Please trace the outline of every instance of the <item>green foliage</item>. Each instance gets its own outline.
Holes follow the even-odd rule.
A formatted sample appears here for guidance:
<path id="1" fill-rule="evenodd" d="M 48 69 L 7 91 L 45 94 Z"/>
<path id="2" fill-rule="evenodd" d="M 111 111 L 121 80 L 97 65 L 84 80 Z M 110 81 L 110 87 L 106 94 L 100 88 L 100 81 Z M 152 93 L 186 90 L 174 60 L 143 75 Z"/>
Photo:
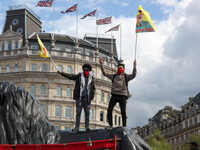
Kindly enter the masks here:
<path id="1" fill-rule="evenodd" d="M 154 133 L 144 138 L 146 139 L 144 139 L 148 145 L 153 149 L 151 150 L 171 150 L 170 144 L 168 143 L 164 137 L 160 132 L 161 131 L 157 128 L 154 132 Z"/>

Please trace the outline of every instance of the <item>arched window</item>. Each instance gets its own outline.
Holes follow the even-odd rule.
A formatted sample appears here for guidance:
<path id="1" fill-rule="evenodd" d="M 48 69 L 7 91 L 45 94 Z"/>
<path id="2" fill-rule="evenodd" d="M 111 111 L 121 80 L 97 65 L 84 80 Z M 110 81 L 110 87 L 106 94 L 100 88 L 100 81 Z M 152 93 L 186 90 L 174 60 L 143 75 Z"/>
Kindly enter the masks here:
<path id="1" fill-rule="evenodd" d="M 104 102 L 104 92 L 101 92 L 101 102 Z"/>
<path id="2" fill-rule="evenodd" d="M 115 125 L 117 125 L 117 115 L 115 115 Z"/>
<path id="3" fill-rule="evenodd" d="M 30 93 L 33 97 L 35 95 L 36 89 L 35 85 L 31 85 L 30 88 Z"/>
<path id="4" fill-rule="evenodd" d="M 15 64 L 14 71 L 15 72 L 19 71 L 19 68 L 18 64 Z"/>
<path id="5" fill-rule="evenodd" d="M 71 118 L 71 107 L 70 106 L 66 106 L 65 109 L 65 117 L 67 118 Z"/>
<path id="6" fill-rule="evenodd" d="M 12 41 L 9 41 L 8 44 L 8 50 L 12 50 Z"/>
<path id="7" fill-rule="evenodd" d="M 19 45 L 18 47 L 18 41 L 16 41 L 15 44 L 15 49 L 18 49 Z"/>
<path id="8" fill-rule="evenodd" d="M 108 93 L 107 95 L 107 103 L 109 103 L 110 99 L 110 95 Z"/>
<path id="9" fill-rule="evenodd" d="M 68 87 L 66 89 L 66 95 L 67 97 L 71 97 L 71 89 L 72 88 Z"/>
<path id="10" fill-rule="evenodd" d="M 6 72 L 10 72 L 10 66 L 8 64 L 6 67 Z"/>
<path id="11" fill-rule="evenodd" d="M 38 69 L 38 68 L 37 64 L 33 63 L 32 65 L 31 63 L 31 71 L 37 71 Z"/>
<path id="12" fill-rule="evenodd" d="M 61 96 L 62 92 L 62 90 L 60 86 L 57 86 L 56 91 L 56 96 Z"/>
<path id="13" fill-rule="evenodd" d="M 100 113 L 100 121 L 104 121 L 104 112 L 102 110 Z"/>
<path id="14" fill-rule="evenodd" d="M 118 120 L 118 125 L 121 126 L 121 117 L 119 117 Z"/>
<path id="15" fill-rule="evenodd" d="M 63 70 L 63 69 L 62 65 L 58 65 L 57 68 L 58 71 L 62 72 Z"/>
<path id="16" fill-rule="evenodd" d="M 41 71 L 47 72 L 47 64 L 42 64 L 41 67 Z"/>
<path id="17" fill-rule="evenodd" d="M 94 117 L 93 111 L 94 110 L 90 109 L 90 113 L 89 118 L 91 120 L 93 120 L 93 115 Z"/>
<path id="18" fill-rule="evenodd" d="M 72 73 L 72 71 L 73 71 L 71 66 L 67 66 L 67 70 L 66 68 L 67 72 L 68 73 Z"/>
<path id="19" fill-rule="evenodd" d="M 41 85 L 40 90 L 40 94 L 42 95 L 46 95 L 46 89 L 45 85 Z"/>
<path id="20" fill-rule="evenodd" d="M 5 43 L 3 41 L 1 45 L 1 50 L 4 51 L 5 49 Z"/>
<path id="21" fill-rule="evenodd" d="M 55 116 L 57 116 L 57 117 L 61 116 L 61 106 L 57 106 L 59 105 L 55 106 Z"/>

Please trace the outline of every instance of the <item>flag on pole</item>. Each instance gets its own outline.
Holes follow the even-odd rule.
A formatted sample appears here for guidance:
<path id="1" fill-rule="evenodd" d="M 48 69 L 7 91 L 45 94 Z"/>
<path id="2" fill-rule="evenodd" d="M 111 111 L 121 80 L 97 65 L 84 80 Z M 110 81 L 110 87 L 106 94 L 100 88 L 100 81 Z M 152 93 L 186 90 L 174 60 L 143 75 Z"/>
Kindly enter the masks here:
<path id="1" fill-rule="evenodd" d="M 139 5 L 138 8 L 137 18 L 136 27 L 136 33 L 147 32 L 155 32 L 155 29 L 152 21 L 150 16 L 148 12 L 143 9 L 141 5 Z"/>
<path id="2" fill-rule="evenodd" d="M 120 26 L 120 24 L 112 28 L 105 32 L 106 33 L 112 31 L 118 31 L 118 30 Z"/>
<path id="3" fill-rule="evenodd" d="M 96 24 L 99 25 L 103 25 L 112 23 L 111 22 L 112 17 L 113 16 L 102 19 L 96 20 Z"/>
<path id="4" fill-rule="evenodd" d="M 39 1 L 36 6 L 37 8 L 37 6 L 42 7 L 52 7 L 53 0 L 46 0 L 42 1 Z"/>
<path id="5" fill-rule="evenodd" d="M 82 19 L 86 18 L 88 16 L 95 16 L 97 9 L 85 15 L 80 19 Z"/>
<path id="6" fill-rule="evenodd" d="M 75 12 L 77 9 L 77 3 L 71 7 L 64 12 L 62 10 L 61 13 L 65 14 L 63 13 Z"/>
<path id="7" fill-rule="evenodd" d="M 38 42 L 41 48 L 41 52 L 39 53 L 38 53 L 41 57 L 46 58 L 50 57 L 47 51 L 47 50 L 40 39 L 38 35 L 37 36 Z"/>

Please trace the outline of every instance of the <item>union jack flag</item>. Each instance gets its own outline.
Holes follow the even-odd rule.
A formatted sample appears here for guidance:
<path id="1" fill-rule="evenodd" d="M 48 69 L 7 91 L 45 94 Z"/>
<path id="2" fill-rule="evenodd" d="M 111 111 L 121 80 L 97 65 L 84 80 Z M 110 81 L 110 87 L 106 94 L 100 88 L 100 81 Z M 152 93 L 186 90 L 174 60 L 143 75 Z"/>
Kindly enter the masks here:
<path id="1" fill-rule="evenodd" d="M 42 7 L 52 7 L 53 0 L 46 0 L 42 1 L 39 1 L 36 6 L 37 8 L 37 6 Z"/>
<path id="2" fill-rule="evenodd" d="M 97 10 L 97 9 L 87 14 L 80 19 L 82 19 L 86 18 L 88 16 L 95 16 L 95 14 Z"/>
<path id="3" fill-rule="evenodd" d="M 96 20 L 96 24 L 99 25 L 103 25 L 112 23 L 111 22 L 112 17 L 113 16 L 102 19 Z"/>
<path id="4" fill-rule="evenodd" d="M 65 11 L 66 12 L 61 11 L 61 13 L 65 14 L 63 13 L 75 12 L 77 9 L 77 4 L 74 5 Z"/>
<path id="5" fill-rule="evenodd" d="M 112 31 L 118 31 L 120 24 L 112 28 L 105 32 L 106 33 Z"/>

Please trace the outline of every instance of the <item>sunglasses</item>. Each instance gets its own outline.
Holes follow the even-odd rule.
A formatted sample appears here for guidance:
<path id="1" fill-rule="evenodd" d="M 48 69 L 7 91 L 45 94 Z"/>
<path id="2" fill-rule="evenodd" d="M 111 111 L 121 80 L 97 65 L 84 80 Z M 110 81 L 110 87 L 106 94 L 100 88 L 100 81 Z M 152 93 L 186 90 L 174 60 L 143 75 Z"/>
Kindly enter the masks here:
<path id="1" fill-rule="evenodd" d="M 85 71 L 89 71 L 89 69 L 82 69 Z"/>

